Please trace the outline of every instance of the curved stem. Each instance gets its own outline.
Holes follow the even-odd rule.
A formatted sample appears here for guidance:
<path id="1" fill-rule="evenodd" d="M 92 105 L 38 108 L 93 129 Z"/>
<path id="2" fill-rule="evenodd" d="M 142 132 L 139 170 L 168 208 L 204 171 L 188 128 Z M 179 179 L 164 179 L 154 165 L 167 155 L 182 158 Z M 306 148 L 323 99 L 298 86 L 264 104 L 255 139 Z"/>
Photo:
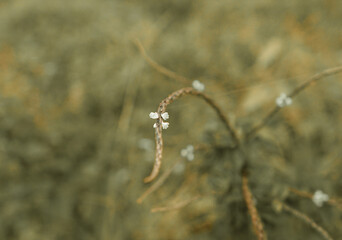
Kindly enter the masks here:
<path id="1" fill-rule="evenodd" d="M 288 97 L 293 98 L 296 96 L 308 87 L 313 83 L 325 77 L 342 72 L 342 66 L 337 67 L 328 69 L 309 78 L 307 81 L 300 85 L 291 92 L 288 96 Z M 275 106 L 263 119 L 260 123 L 255 126 L 248 132 L 247 133 L 245 139 L 248 140 L 254 137 L 256 133 L 270 122 L 270 121 L 282 108 Z"/>
<path id="2" fill-rule="evenodd" d="M 156 178 L 159 172 L 161 166 L 161 162 L 163 149 L 162 126 L 162 121 L 161 114 L 165 112 L 168 105 L 183 96 L 190 95 L 196 96 L 201 98 L 213 108 L 231 135 L 236 145 L 240 146 L 240 142 L 238 138 L 237 134 L 235 130 L 232 126 L 227 117 L 226 117 L 221 109 L 209 96 L 190 87 L 186 88 L 183 88 L 172 93 L 159 104 L 158 111 L 158 115 L 159 117 L 156 122 L 155 134 L 156 148 L 155 162 L 152 171 L 150 175 L 144 179 L 144 183 L 150 182 Z"/>

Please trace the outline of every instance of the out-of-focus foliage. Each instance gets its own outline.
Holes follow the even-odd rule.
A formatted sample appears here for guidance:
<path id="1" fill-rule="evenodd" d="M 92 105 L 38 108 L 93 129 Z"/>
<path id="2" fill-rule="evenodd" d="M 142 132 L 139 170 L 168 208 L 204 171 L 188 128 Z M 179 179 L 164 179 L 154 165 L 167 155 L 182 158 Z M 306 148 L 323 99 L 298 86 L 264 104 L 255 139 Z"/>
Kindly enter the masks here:
<path id="1" fill-rule="evenodd" d="M 135 39 L 139 39 L 152 57 L 161 64 L 191 79 L 199 79 L 206 84 L 206 90 L 235 121 L 235 125 L 244 131 L 256 123 L 274 104 L 275 98 L 282 92 L 288 92 L 309 76 L 326 68 L 342 64 L 341 4 L 339 0 L 272 1 L 268 0 L 244 1 L 187 1 L 183 0 L 163 1 L 62 0 L 54 1 L 28 0 L 2 1 L 0 6 L 0 239 L 83 239 L 253 239 L 253 232 L 239 186 L 240 182 L 232 153 L 214 148 L 195 154 L 195 160 L 179 167 L 159 190 L 139 205 L 135 201 L 147 189 L 142 181 L 151 169 L 154 156 L 153 123 L 148 117 L 148 113 L 155 110 L 160 100 L 176 89 L 187 86 L 164 76 L 149 66 L 134 44 Z M 249 154 L 253 157 L 250 182 L 269 239 L 318 239 L 319 235 L 297 219 L 272 209 L 272 198 L 282 198 L 312 217 L 337 239 L 342 237 L 341 211 L 328 206 L 318 208 L 309 201 L 286 193 L 286 187 L 294 187 L 312 192 L 319 188 L 331 196 L 342 197 L 341 120 L 342 85 L 340 76 L 336 75 L 320 82 L 303 93 L 266 128 L 261 131 L 258 140 L 250 145 Z M 223 128 L 211 109 L 205 108 L 203 103 L 189 98 L 170 106 L 170 127 L 165 133 L 165 151 L 162 169 L 167 170 L 179 157 L 179 150 L 190 144 L 206 143 L 212 146 L 228 142 Z M 199 194 L 204 197 L 179 211 L 151 214 L 150 207 L 170 205 L 173 199 L 186 200 Z"/>

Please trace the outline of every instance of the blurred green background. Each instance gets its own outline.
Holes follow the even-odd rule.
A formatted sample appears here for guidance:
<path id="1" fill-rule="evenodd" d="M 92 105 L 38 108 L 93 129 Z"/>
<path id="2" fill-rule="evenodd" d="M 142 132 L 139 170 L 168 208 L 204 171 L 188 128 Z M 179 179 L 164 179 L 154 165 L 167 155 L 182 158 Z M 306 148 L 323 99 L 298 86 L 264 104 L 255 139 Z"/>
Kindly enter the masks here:
<path id="1" fill-rule="evenodd" d="M 139 205 L 135 201 L 148 187 L 142 182 L 152 169 L 154 154 L 154 141 L 153 120 L 148 118 L 148 113 L 156 110 L 159 102 L 174 90 L 191 85 L 191 81 L 183 83 L 163 75 L 149 64 L 134 43 L 138 39 L 152 58 L 160 64 L 190 79 L 200 79 L 206 86 L 206 92 L 215 99 L 241 132 L 256 124 L 274 104 L 275 98 L 282 92 L 288 92 L 308 77 L 327 68 L 342 65 L 342 5 L 339 0 L 237 1 L 175 0 L 171 1 L 101 0 L 44 1 L 38 0 L 0 0 L 0 239 L 83 239 L 256 239 L 241 194 L 240 183 L 230 152 L 214 147 L 229 142 L 224 129 L 211 109 L 207 108 L 204 103 L 190 97 L 170 105 L 170 128 L 164 132 L 165 149 L 162 173 L 180 159 L 179 151 L 188 145 L 205 143 L 207 147 L 196 154 L 193 162 L 182 161 L 161 188 Z M 272 198 L 280 198 L 310 216 L 321 225 L 336 239 L 342 238 L 342 211 L 326 205 L 318 209 L 310 200 L 297 197 L 283 190 L 292 187 L 312 192 L 319 189 L 337 198 L 342 198 L 341 101 L 341 74 L 323 80 L 307 90 L 295 100 L 294 104 L 275 118 L 271 125 L 261 131 L 257 141 L 249 147 L 254 157 L 250 182 L 269 239 L 321 239 L 319 234 L 297 219 L 285 213 L 277 213 L 272 207 Z M 179 210 L 156 213 L 149 212 L 152 207 L 170 205 L 199 195 L 204 196 Z"/>

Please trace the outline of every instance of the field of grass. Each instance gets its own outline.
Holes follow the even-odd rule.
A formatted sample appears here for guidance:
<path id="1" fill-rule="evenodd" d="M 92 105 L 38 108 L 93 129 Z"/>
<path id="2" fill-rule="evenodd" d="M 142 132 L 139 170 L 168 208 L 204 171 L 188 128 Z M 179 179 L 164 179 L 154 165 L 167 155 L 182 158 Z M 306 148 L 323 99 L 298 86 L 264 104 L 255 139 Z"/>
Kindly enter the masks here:
<path id="1" fill-rule="evenodd" d="M 313 83 L 292 100 L 292 104 L 281 109 L 249 142 L 243 137 L 276 106 L 275 100 L 282 93 L 290 93 L 316 73 L 342 65 L 342 5 L 339 0 L 238 1 L 138 0 L 63 0 L 53 1 L 31 0 L 0 0 L 0 239 L 13 240 L 72 240 L 147 239 L 152 240 L 263 239 L 257 225 L 262 225 L 267 239 L 342 239 L 342 73 L 333 74 Z M 163 132 L 164 147 L 160 177 L 150 184 L 143 181 L 151 172 L 155 159 L 154 122 L 148 115 L 157 110 L 159 103 L 171 93 L 185 87 L 190 87 L 196 78 L 205 85 L 205 94 L 215 101 L 231 124 L 243 146 L 237 150 L 235 141 L 213 109 L 195 96 L 187 96 L 177 100 L 168 107 L 170 127 Z M 320 189 L 330 197 L 321 207 L 313 204 L 312 195 Z M 194 159 L 190 162 L 179 153 L 189 145 L 195 146 Z M 260 220 L 251 217 L 251 206 L 257 210 Z M 150 186 L 154 186 L 154 193 L 143 196 Z M 246 194 L 249 190 L 252 195 L 248 201 Z M 247 177 L 249 184 L 242 186 Z"/>

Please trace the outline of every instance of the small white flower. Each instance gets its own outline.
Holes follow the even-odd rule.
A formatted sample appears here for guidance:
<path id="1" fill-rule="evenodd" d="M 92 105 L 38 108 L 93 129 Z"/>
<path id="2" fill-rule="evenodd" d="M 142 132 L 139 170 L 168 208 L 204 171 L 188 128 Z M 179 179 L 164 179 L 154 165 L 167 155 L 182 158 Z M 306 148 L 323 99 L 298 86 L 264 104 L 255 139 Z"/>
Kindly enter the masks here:
<path id="1" fill-rule="evenodd" d="M 192 83 L 192 87 L 196 90 L 201 92 L 205 90 L 205 85 L 198 80 L 194 80 Z"/>
<path id="2" fill-rule="evenodd" d="M 316 206 L 320 207 L 324 204 L 323 203 L 329 200 L 329 196 L 321 191 L 322 190 L 317 190 L 314 194 L 312 198 L 312 200 Z"/>
<path id="3" fill-rule="evenodd" d="M 167 122 L 163 122 L 163 120 L 165 120 L 167 120 L 169 118 L 169 114 L 166 112 L 162 113 L 161 116 L 162 117 L 161 124 L 163 129 L 167 129 L 169 127 L 169 123 Z M 150 118 L 153 119 L 157 119 L 159 118 L 159 114 L 156 112 L 151 112 L 149 115 Z M 153 128 L 157 128 L 157 123 L 154 123 Z"/>
<path id="4" fill-rule="evenodd" d="M 281 93 L 281 95 L 276 99 L 276 103 L 278 107 L 282 108 L 283 107 L 288 106 L 292 104 L 292 99 L 285 94 L 286 93 Z"/>
<path id="5" fill-rule="evenodd" d="M 150 118 L 153 119 L 158 119 L 159 117 L 158 113 L 156 112 L 151 112 L 149 115 Z"/>
<path id="6" fill-rule="evenodd" d="M 167 129 L 169 127 L 169 123 L 167 122 L 162 122 L 162 127 L 163 129 Z"/>
<path id="7" fill-rule="evenodd" d="M 188 145 L 186 148 L 182 149 L 180 154 L 181 154 L 182 157 L 187 158 L 188 161 L 190 161 L 194 160 L 194 149 L 193 145 Z"/>
<path id="8" fill-rule="evenodd" d="M 169 115 L 168 112 L 165 112 L 161 114 L 161 117 L 165 120 L 169 119 Z"/>
<path id="9" fill-rule="evenodd" d="M 161 122 L 162 126 L 163 129 L 167 129 L 169 127 L 169 123 L 167 122 L 162 122 L 164 121 Z M 153 128 L 157 128 L 157 124 L 155 123 L 154 122 Z"/>

